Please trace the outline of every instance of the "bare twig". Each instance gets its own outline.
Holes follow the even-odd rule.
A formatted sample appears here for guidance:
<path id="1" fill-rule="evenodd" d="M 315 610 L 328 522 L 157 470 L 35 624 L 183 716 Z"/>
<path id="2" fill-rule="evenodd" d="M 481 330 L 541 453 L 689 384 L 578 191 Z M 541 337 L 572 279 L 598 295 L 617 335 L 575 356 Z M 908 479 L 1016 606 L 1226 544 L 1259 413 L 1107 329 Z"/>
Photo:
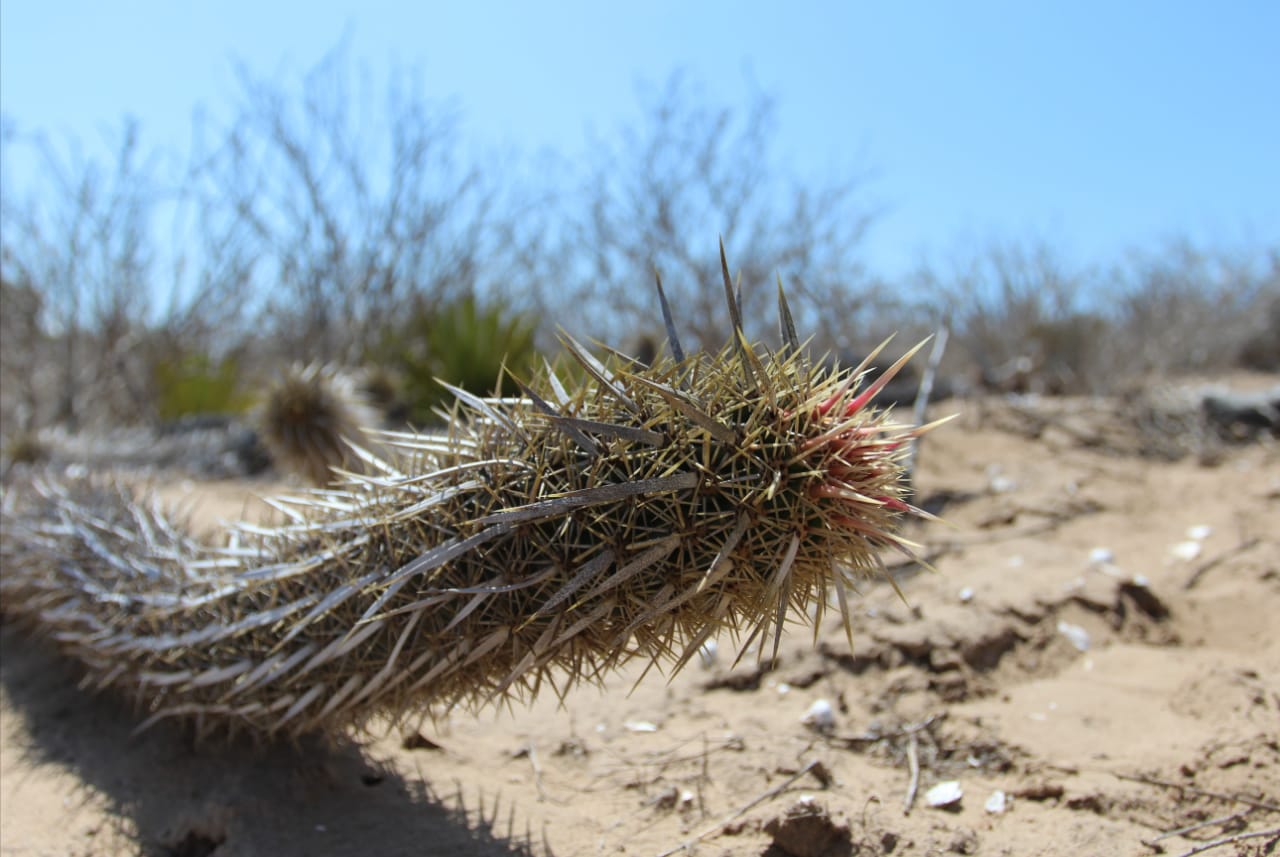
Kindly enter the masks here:
<path id="1" fill-rule="evenodd" d="M 910 776 L 907 792 L 904 799 L 904 815 L 909 815 L 915 800 L 919 784 L 918 740 L 916 732 L 912 732 L 908 737 L 907 758 Z"/>
<path id="2" fill-rule="evenodd" d="M 920 722 L 906 725 L 894 731 L 879 733 L 873 732 L 851 735 L 832 735 L 830 740 L 848 745 L 861 744 L 872 744 L 882 741 L 908 737 L 928 729 L 946 719 L 948 713 L 944 711 L 933 715 Z"/>
<path id="3" fill-rule="evenodd" d="M 1143 843 L 1150 847 L 1157 848 L 1156 844 L 1162 840 L 1175 836 L 1182 835 L 1209 827 L 1218 826 L 1224 826 L 1238 820 L 1242 821 L 1253 811 L 1252 808 L 1228 816 L 1211 819 L 1165 832 L 1149 840 L 1143 840 Z"/>
<path id="4" fill-rule="evenodd" d="M 895 731 L 880 733 L 867 733 L 856 735 L 832 735 L 830 741 L 841 743 L 850 748 L 859 745 L 871 744 L 905 738 L 907 739 L 906 756 L 910 774 L 908 789 L 904 801 L 904 815 L 909 815 L 917 795 L 919 784 L 919 744 L 918 735 L 947 717 L 946 711 L 931 716 L 920 722 L 906 725 Z"/>
<path id="5" fill-rule="evenodd" d="M 702 831 L 693 838 L 662 853 L 657 857 L 668 857 L 679 852 L 689 850 L 695 845 L 719 833 L 727 824 L 741 816 L 756 806 L 782 793 L 803 776 L 813 770 L 819 763 L 819 759 L 813 759 L 791 776 L 778 785 L 764 792 Z"/>
<path id="6" fill-rule="evenodd" d="M 1251 839 L 1273 836 L 1280 840 L 1280 827 L 1265 830 L 1235 834 L 1209 842 L 1182 853 L 1179 857 L 1191 857 L 1222 846 L 1234 844 Z"/>
<path id="7" fill-rule="evenodd" d="M 704 796 L 704 785 L 710 784 L 709 765 L 709 758 L 711 750 L 709 746 L 707 734 L 704 732 L 702 736 L 703 740 L 703 749 L 701 761 L 701 775 L 697 781 L 697 793 L 699 810 L 704 818 L 706 815 L 706 806 Z"/>
<path id="8" fill-rule="evenodd" d="M 720 316 L 725 303 L 704 286 L 722 281 L 722 267 L 702 251 L 705 223 L 715 223 L 744 284 L 765 283 L 780 275 L 793 298 L 794 326 L 818 328 L 817 354 L 846 340 L 842 321 L 877 303 L 887 303 L 858 264 L 857 249 L 873 216 L 859 205 L 857 177 L 801 184 L 771 169 L 776 108 L 769 96 L 757 92 L 738 108 L 699 101 L 697 90 L 678 73 L 643 98 L 644 122 L 598 142 L 599 156 L 589 166 L 592 189 L 565 231 L 571 247 L 583 262 L 565 289 L 563 283 L 546 296 L 553 306 L 636 335 L 651 330 L 649 296 L 634 286 L 661 270 L 663 289 L 673 311 L 672 324 L 686 352 L 718 348 L 724 335 Z M 741 319 L 750 342 L 774 340 L 769 289 L 748 289 L 742 291 Z"/>
<path id="9" fill-rule="evenodd" d="M 1189 590 L 1197 586 L 1205 574 L 1225 561 L 1249 550 L 1260 542 L 1259 537 L 1253 537 L 1240 543 L 1233 548 L 1199 565 L 1188 578 L 1183 586 L 1184 590 Z"/>
<path id="10" fill-rule="evenodd" d="M 1167 781 L 1141 775 L 1130 775 L 1114 772 L 1109 772 L 1118 779 L 1160 787 L 1180 790 L 1206 797 L 1243 804 L 1272 812 L 1280 813 L 1280 805 L 1266 802 L 1237 795 L 1228 794 L 1200 789 L 1187 784 Z"/>

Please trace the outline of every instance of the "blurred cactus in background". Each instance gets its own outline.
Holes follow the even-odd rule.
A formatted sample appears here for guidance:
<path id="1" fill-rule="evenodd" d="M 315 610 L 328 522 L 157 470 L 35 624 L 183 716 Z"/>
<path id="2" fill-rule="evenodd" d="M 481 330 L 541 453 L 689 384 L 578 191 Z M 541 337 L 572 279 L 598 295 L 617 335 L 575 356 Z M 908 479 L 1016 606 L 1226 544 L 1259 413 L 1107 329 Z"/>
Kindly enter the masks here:
<path id="1" fill-rule="evenodd" d="M 312 364 L 291 366 L 269 389 L 259 409 L 257 422 L 263 441 L 281 469 L 300 475 L 315 485 L 326 485 L 339 481 L 341 471 L 365 473 L 364 463 L 356 448 L 369 452 L 378 451 L 379 445 L 370 432 L 380 427 L 381 416 L 365 399 L 351 377 L 330 366 Z"/>

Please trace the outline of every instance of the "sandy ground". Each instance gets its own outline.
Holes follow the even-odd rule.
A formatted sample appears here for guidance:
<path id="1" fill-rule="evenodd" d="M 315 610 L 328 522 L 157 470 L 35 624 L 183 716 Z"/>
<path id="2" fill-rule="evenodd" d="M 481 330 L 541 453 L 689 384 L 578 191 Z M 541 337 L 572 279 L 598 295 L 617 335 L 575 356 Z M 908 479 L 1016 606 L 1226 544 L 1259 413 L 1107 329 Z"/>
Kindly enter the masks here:
<path id="1" fill-rule="evenodd" d="M 525 709 L 469 715 L 353 739 L 347 746 L 193 747 L 183 733 L 160 728 L 132 738 L 135 716 L 112 701 L 77 690 L 75 673 L 42 645 L 4 627 L 0 696 L 0 849 L 3 855 L 507 855 L 1011 855 L 1180 855 L 1232 835 L 1213 855 L 1274 854 L 1280 826 L 1280 450 L 1272 440 L 1232 448 L 1210 461 L 1160 462 L 1117 453 L 1059 418 L 1033 426 L 996 406 L 971 408 L 924 446 L 919 490 L 950 524 L 914 528 L 939 573 L 902 573 L 906 604 L 884 583 L 866 585 L 852 649 L 832 619 L 814 634 L 798 627 L 785 638 L 777 661 L 761 664 L 752 653 L 734 667 L 735 642 L 721 638 L 714 663 L 693 666 L 673 679 L 635 669 Z M 173 483 L 165 494 L 194 501 L 198 521 L 238 515 L 258 485 Z M 936 785 L 954 782 L 963 797 L 945 808 L 928 805 Z M 829 707 L 829 724 L 804 720 L 814 705 Z"/>

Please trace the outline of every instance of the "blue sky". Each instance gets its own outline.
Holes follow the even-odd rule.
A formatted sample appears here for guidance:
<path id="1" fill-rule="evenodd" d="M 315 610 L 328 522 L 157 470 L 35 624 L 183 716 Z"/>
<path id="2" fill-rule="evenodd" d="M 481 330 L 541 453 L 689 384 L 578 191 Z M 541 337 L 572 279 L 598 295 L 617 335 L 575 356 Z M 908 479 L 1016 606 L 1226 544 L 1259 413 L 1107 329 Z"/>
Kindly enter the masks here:
<path id="1" fill-rule="evenodd" d="M 804 176 L 867 174 L 866 203 L 884 208 L 864 247 L 871 270 L 891 276 L 925 259 L 941 263 L 994 239 L 1043 238 L 1079 263 L 1104 262 L 1182 234 L 1215 246 L 1280 245 L 1280 2 L 1070 2 L 803 3 L 691 2 L 606 3 L 382 2 L 76 2 L 0 2 L 0 108 L 19 131 L 76 137 L 91 152 L 130 114 L 140 120 L 144 143 L 184 150 L 196 107 L 218 114 L 238 98 L 237 61 L 258 78 L 300 73 L 347 37 L 351 58 L 377 73 L 396 65 L 416 70 L 427 96 L 454 101 L 472 142 L 524 151 L 581 152 L 591 130 L 605 135 L 638 116 L 638 83 L 660 84 L 682 68 L 710 102 L 742 106 L 754 87 L 777 99 L 776 159 L 781 169 Z"/>

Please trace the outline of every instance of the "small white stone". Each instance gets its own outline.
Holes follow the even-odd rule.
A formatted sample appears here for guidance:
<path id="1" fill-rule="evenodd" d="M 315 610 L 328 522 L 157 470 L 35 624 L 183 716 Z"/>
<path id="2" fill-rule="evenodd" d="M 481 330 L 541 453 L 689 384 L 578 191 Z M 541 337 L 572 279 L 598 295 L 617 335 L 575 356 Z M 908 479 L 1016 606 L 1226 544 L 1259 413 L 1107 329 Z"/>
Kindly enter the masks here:
<path id="1" fill-rule="evenodd" d="M 1212 533 L 1212 527 L 1205 525 L 1195 525 L 1188 529 L 1186 535 L 1189 540 L 1202 541 L 1209 537 Z"/>
<path id="2" fill-rule="evenodd" d="M 974 588 L 966 586 L 961 589 L 958 594 L 959 598 L 962 603 L 967 603 L 973 600 L 975 593 Z"/>
<path id="3" fill-rule="evenodd" d="M 1104 565 L 1113 563 L 1115 558 L 1114 552 L 1110 549 L 1105 547 L 1094 547 L 1089 554 L 1089 560 L 1092 565 Z"/>
<path id="4" fill-rule="evenodd" d="M 987 813 L 994 814 L 1003 814 L 1008 808 L 1009 803 L 1005 791 L 997 789 L 992 793 L 984 804 L 984 808 Z"/>
<path id="5" fill-rule="evenodd" d="M 779 695 L 785 695 L 791 691 L 791 687 L 788 683 L 782 682 L 777 685 L 776 690 Z"/>
<path id="6" fill-rule="evenodd" d="M 624 721 L 624 728 L 631 732 L 642 733 L 652 733 L 658 731 L 658 725 L 650 721 L 636 720 Z"/>
<path id="7" fill-rule="evenodd" d="M 959 803 L 964 795 L 959 781 L 950 780 L 937 783 L 925 793 L 925 801 L 928 806 L 938 808 L 953 806 Z"/>
<path id="8" fill-rule="evenodd" d="M 835 724 L 835 715 L 831 704 L 828 700 L 819 698 L 812 703 L 802 718 L 802 724 L 821 731 L 833 728 Z"/>
<path id="9" fill-rule="evenodd" d="M 995 476 L 990 481 L 989 485 L 992 492 L 998 494 L 1009 493 L 1013 491 L 1017 488 L 1017 481 L 1004 476 Z"/>
<path id="10" fill-rule="evenodd" d="M 1080 626 L 1060 620 L 1057 625 L 1058 632 L 1064 635 L 1078 651 L 1084 652 L 1089 650 L 1091 643 L 1090 636 L 1086 630 Z"/>
<path id="11" fill-rule="evenodd" d="M 1183 561 L 1190 561 L 1198 557 L 1202 549 L 1202 545 L 1201 541 L 1189 540 L 1175 544 L 1171 549 L 1171 553 L 1174 558 Z"/>

